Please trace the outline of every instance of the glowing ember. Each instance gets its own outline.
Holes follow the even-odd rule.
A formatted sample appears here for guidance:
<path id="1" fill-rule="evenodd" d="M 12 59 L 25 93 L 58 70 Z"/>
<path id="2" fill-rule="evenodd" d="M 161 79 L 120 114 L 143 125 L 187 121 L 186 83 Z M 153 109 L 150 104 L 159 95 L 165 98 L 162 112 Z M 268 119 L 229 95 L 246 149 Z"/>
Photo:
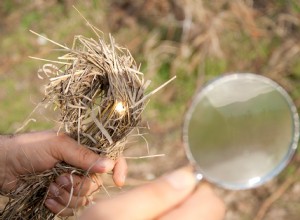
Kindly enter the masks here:
<path id="1" fill-rule="evenodd" d="M 117 102 L 115 109 L 115 111 L 116 111 L 121 114 L 125 113 L 126 109 L 126 108 L 123 103 L 124 102 Z"/>

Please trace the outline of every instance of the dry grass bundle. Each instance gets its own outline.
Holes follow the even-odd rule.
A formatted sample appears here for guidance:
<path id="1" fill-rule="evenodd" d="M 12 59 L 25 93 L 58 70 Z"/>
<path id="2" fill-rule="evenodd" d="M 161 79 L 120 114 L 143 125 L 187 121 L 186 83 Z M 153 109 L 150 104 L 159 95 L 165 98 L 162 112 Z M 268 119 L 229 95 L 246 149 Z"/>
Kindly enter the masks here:
<path id="1" fill-rule="evenodd" d="M 132 129 L 136 127 L 141 118 L 141 114 L 144 107 L 144 92 L 145 88 L 143 76 L 139 71 L 137 65 L 127 49 L 116 46 L 110 37 L 111 44 L 107 45 L 101 38 L 97 41 L 80 36 L 76 36 L 73 49 L 69 53 L 59 58 L 67 61 L 64 72 L 55 66 L 51 66 L 51 72 L 57 76 L 51 78 L 49 84 L 46 88 L 46 99 L 60 109 L 62 123 L 66 132 L 80 143 L 87 146 L 92 150 L 98 153 L 115 159 L 123 150 L 123 145 L 124 139 Z"/>
<path id="2" fill-rule="evenodd" d="M 141 120 L 141 115 L 148 97 L 163 87 L 166 83 L 145 96 L 145 91 L 150 81 L 145 82 L 143 76 L 130 53 L 127 49 L 116 45 L 113 38 L 109 36 L 109 43 L 105 42 L 96 29 L 90 25 L 98 37 L 97 41 L 83 36 L 75 36 L 72 49 L 47 39 L 61 48 L 66 53 L 56 61 L 52 61 L 57 65 L 45 64 L 39 72 L 41 77 L 41 73 L 46 75 L 50 81 L 46 88 L 46 94 L 44 102 L 49 106 L 54 106 L 60 110 L 60 122 L 66 133 L 91 150 L 99 154 L 115 159 L 122 153 L 128 135 L 138 124 Z M 54 219 L 55 215 L 48 210 L 44 205 L 50 183 L 58 176 L 64 173 L 73 173 L 90 177 L 89 172 L 71 166 L 62 162 L 53 169 L 39 174 L 33 174 L 20 177 L 21 183 L 18 189 L 8 195 L 10 200 L 1 214 L 1 219 L 11 220 L 22 219 Z"/>

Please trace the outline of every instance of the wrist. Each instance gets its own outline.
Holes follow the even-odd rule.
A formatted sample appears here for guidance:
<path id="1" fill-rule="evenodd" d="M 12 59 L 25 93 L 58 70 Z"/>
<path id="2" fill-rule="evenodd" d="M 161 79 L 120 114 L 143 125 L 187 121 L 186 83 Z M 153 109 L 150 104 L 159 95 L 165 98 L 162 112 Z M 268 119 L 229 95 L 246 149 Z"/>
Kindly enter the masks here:
<path id="1" fill-rule="evenodd" d="M 7 149 L 9 144 L 8 143 L 11 138 L 11 136 L 5 135 L 0 135 L 0 192 L 2 192 L 4 182 L 5 182 L 6 175 L 7 169 L 6 163 L 7 153 Z"/>

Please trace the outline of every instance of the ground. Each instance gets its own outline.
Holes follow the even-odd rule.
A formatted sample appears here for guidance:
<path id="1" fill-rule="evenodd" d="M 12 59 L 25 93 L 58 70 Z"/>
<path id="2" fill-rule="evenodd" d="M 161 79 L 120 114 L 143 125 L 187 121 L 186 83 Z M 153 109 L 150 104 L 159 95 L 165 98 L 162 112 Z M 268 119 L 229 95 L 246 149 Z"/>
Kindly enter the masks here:
<path id="1" fill-rule="evenodd" d="M 30 33 L 29 30 L 33 30 L 63 44 L 71 45 L 75 34 L 95 37 L 84 21 L 72 7 L 72 3 L 82 12 L 87 19 L 106 34 L 111 33 L 119 44 L 128 47 L 141 66 L 146 78 L 152 80 L 151 90 L 176 74 L 178 79 L 152 98 L 144 114 L 144 126 L 148 123 L 150 127 L 145 136 L 147 142 L 140 140 L 136 144 L 131 143 L 129 149 L 125 152 L 125 156 L 148 156 L 147 147 L 151 155 L 164 154 L 166 156 L 143 159 L 128 159 L 130 168 L 127 186 L 131 187 L 148 181 L 168 171 L 187 163 L 181 141 L 181 128 L 185 112 L 196 90 L 206 82 L 223 73 L 234 72 L 252 72 L 268 76 L 280 84 L 290 93 L 298 109 L 300 105 L 300 4 L 297 0 L 285 1 L 278 0 L 268 1 L 235 1 L 223 0 L 212 3 L 211 1 L 175 0 L 160 1 L 156 0 L 136 0 L 88 1 L 79 3 L 71 0 L 52 0 L 48 1 L 34 0 L 25 2 L 16 0 L 3 0 L 0 4 L 0 99 L 1 133 L 12 133 L 24 123 L 38 102 L 42 99 L 44 81 L 38 79 L 36 72 L 44 63 L 27 57 L 32 56 L 50 59 L 58 56 L 55 46 Z M 257 189 L 241 191 L 230 191 L 214 187 L 227 205 L 226 220 L 246 220 L 250 219 L 279 220 L 283 219 L 296 220 L 300 214 L 300 154 L 297 153 L 290 164 L 278 177 Z M 37 119 L 37 123 L 30 123 L 23 131 L 54 128 L 51 118 L 52 113 L 41 108 L 33 117 Z"/>

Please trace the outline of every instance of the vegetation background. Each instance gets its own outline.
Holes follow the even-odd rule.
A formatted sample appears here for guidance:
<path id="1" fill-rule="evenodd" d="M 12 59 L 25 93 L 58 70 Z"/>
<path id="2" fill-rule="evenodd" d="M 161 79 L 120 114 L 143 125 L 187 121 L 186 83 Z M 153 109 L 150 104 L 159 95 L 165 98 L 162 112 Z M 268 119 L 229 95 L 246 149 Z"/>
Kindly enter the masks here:
<path id="1" fill-rule="evenodd" d="M 181 127 L 185 111 L 195 91 L 206 82 L 223 73 L 238 72 L 251 72 L 261 74 L 273 79 L 284 87 L 293 98 L 298 108 L 300 107 L 300 0 L 220 0 L 216 1 L 202 0 L 109 0 L 80 1 L 70 0 L 1 0 L 0 8 L 0 133 L 11 133 L 21 126 L 38 102 L 42 99 L 44 82 L 37 78 L 37 71 L 44 63 L 32 60 L 27 56 L 33 56 L 50 59 L 58 55 L 55 46 L 30 33 L 30 29 L 42 34 L 62 44 L 72 45 L 74 35 L 84 35 L 88 37 L 95 37 L 84 21 L 72 7 L 74 4 L 90 22 L 106 33 L 112 33 L 118 43 L 129 48 L 136 60 L 140 63 L 146 79 L 152 79 L 152 89 L 176 74 L 178 79 L 151 99 L 144 116 L 151 128 L 145 136 L 147 142 L 133 143 L 125 154 L 129 156 L 148 156 L 147 144 L 151 154 L 165 154 L 166 156 L 135 160 L 129 159 L 129 177 L 126 185 L 131 187 L 152 179 L 171 169 L 178 167 L 186 163 L 181 141 Z M 278 177 L 265 185 L 256 189 L 243 191 L 228 191 L 216 188 L 217 192 L 224 198 L 228 208 L 225 220 L 246 220 L 251 219 L 278 220 L 282 219 L 297 220 L 300 215 L 300 153 L 297 153 L 292 162 Z M 55 123 L 49 119 L 52 113 L 42 109 L 35 116 L 38 122 L 29 124 L 26 131 L 33 130 L 52 129 Z"/>

